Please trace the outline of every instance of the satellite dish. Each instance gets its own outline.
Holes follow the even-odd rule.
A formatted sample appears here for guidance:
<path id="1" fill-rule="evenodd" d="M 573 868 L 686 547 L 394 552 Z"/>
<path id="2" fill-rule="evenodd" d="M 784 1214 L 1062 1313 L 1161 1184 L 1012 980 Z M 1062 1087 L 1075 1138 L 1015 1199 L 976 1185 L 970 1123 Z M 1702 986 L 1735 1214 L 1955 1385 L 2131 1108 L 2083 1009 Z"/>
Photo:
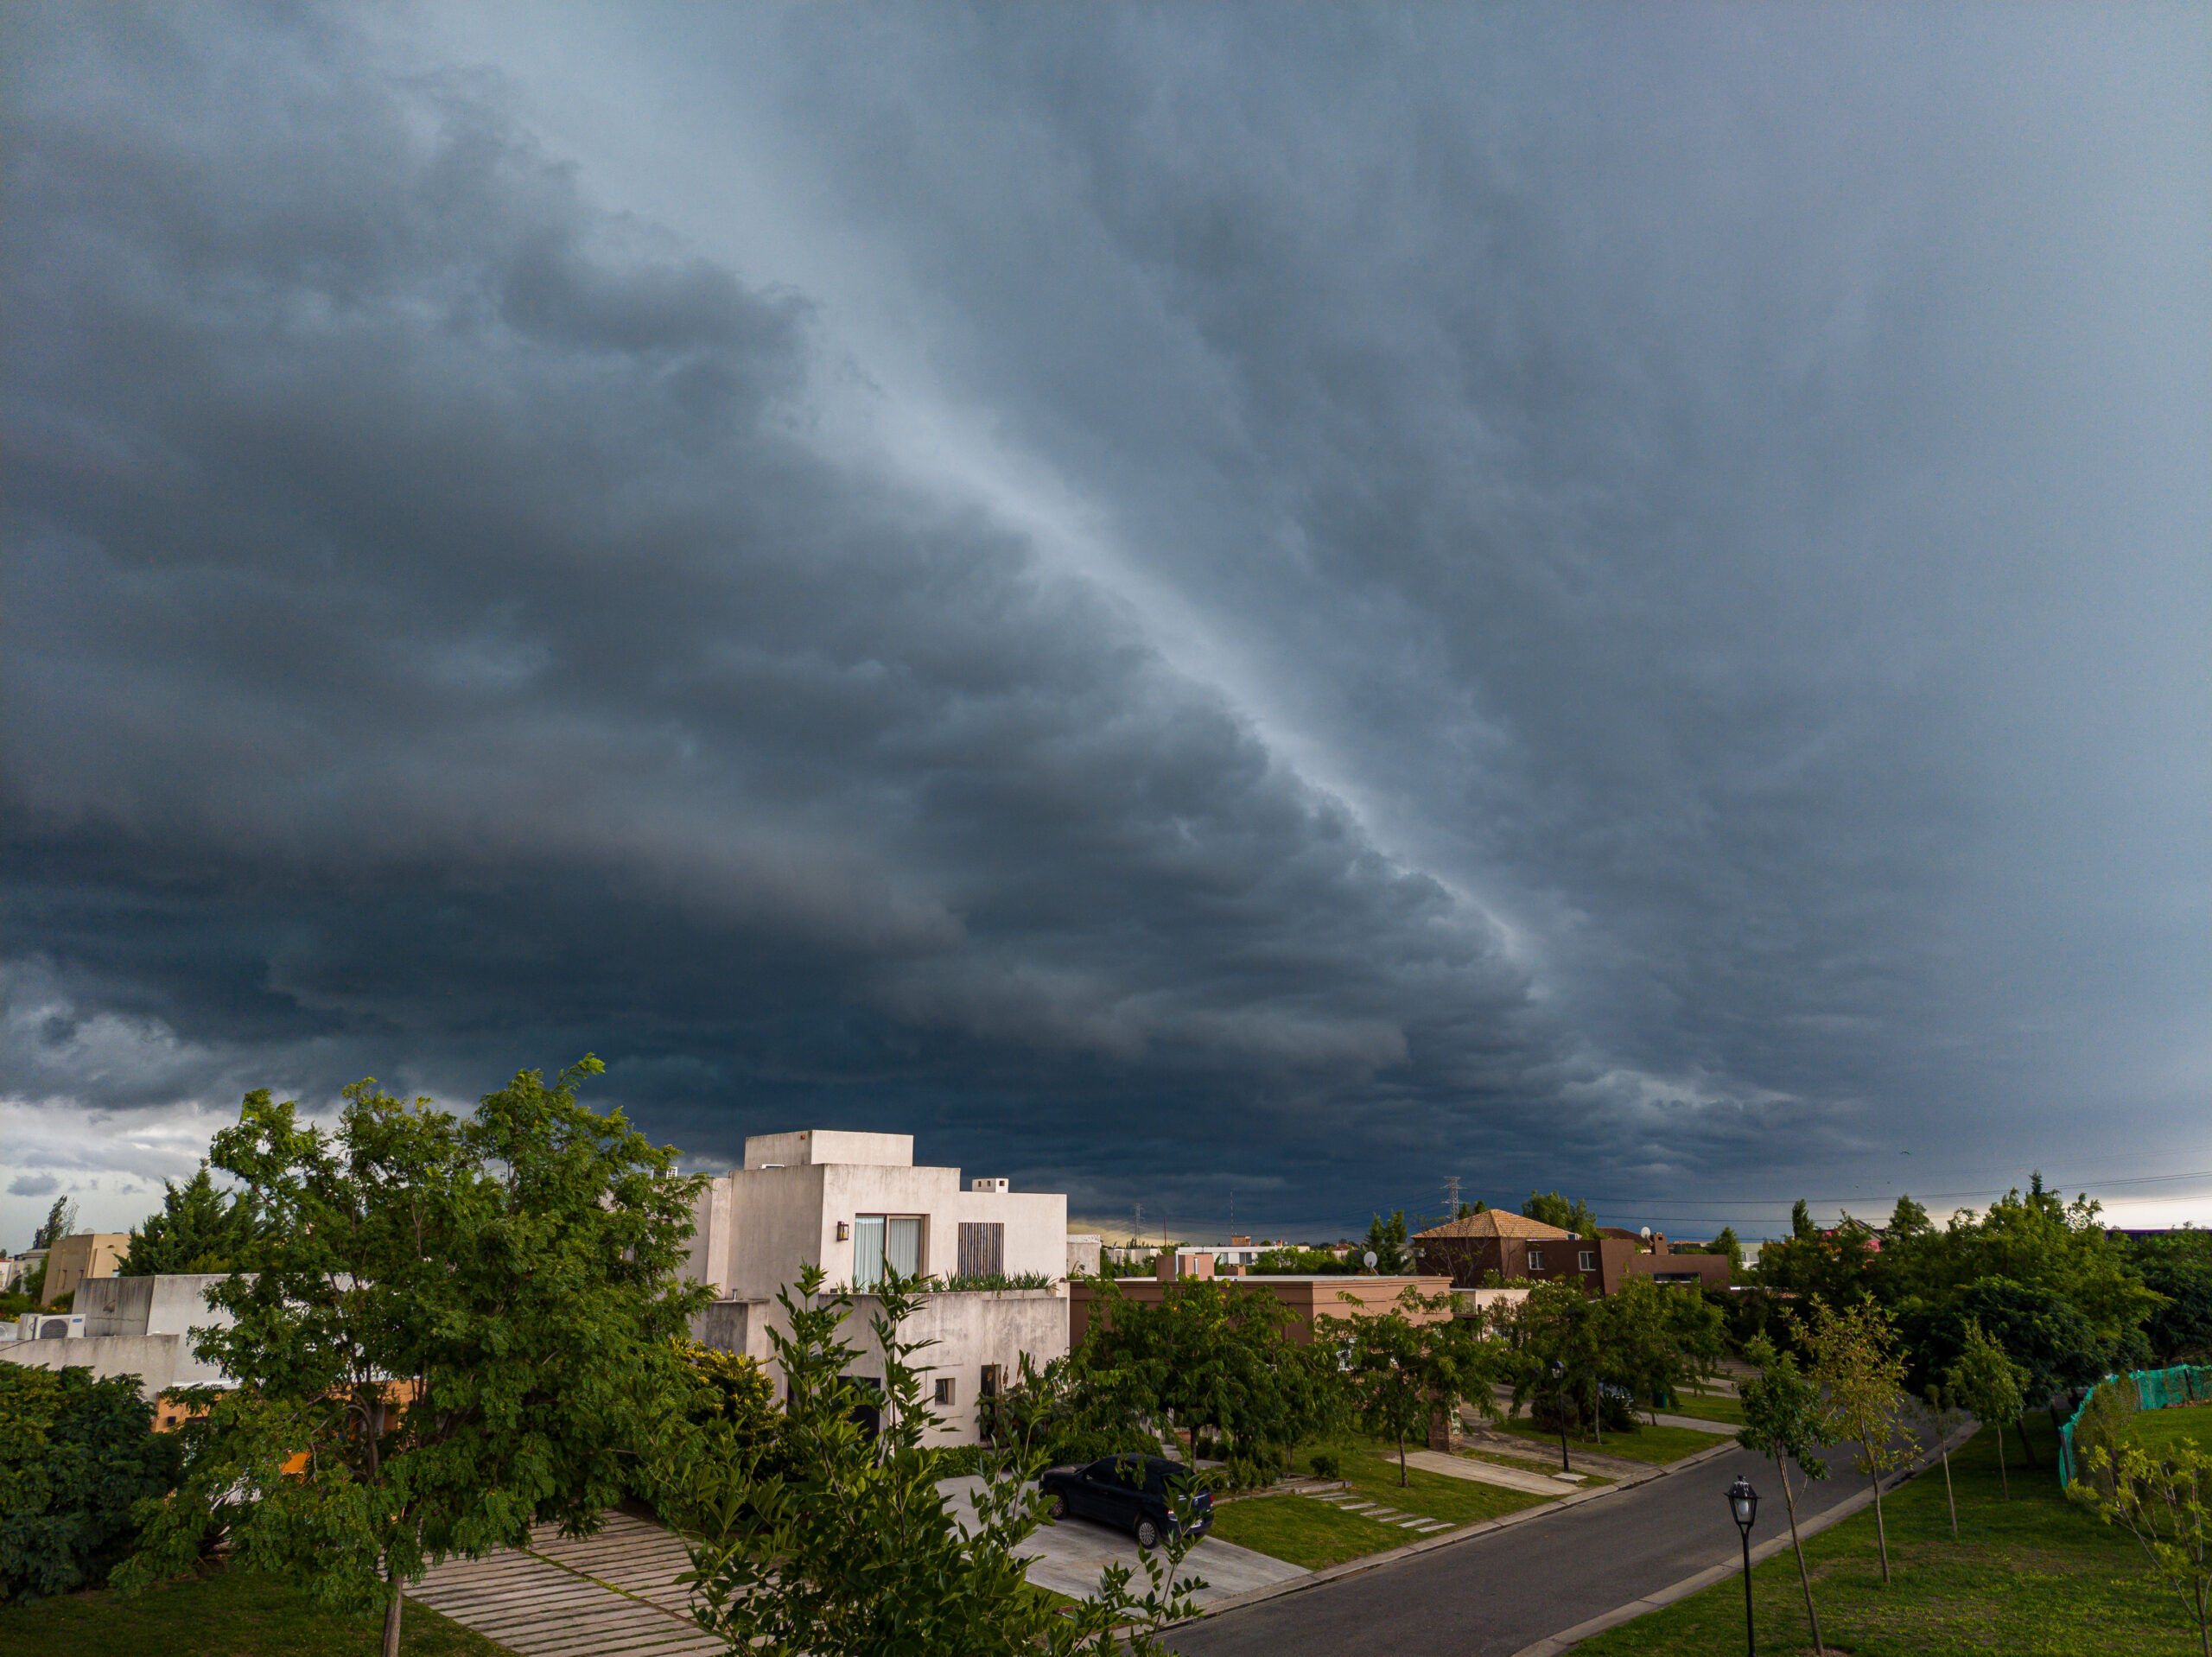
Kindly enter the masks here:
<path id="1" fill-rule="evenodd" d="M 1364 1252 L 1362 1257 L 1365 1267 L 1371 1270 L 1377 1265 L 1378 1256 L 1373 1250 Z"/>
<path id="2" fill-rule="evenodd" d="M 1641 1235 L 1648 1240 L 1652 1235 L 1651 1228 L 1648 1225 L 1644 1225 L 1641 1229 Z"/>

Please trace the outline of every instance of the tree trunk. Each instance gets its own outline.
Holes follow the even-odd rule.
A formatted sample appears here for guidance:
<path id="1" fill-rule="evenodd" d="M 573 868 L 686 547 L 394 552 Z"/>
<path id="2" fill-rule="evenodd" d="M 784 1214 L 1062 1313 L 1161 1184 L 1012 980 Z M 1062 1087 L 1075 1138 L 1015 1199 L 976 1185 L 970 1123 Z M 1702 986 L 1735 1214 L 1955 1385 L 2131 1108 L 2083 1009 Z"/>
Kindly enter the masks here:
<path id="1" fill-rule="evenodd" d="M 1409 1480 L 1407 1470 L 1405 1443 L 1404 1434 L 1400 1433 L 1397 1438 L 1397 1444 L 1401 1463 L 1401 1488 L 1409 1488 Z"/>
<path id="2" fill-rule="evenodd" d="M 1995 1433 L 2000 1473 L 2000 1482 L 2005 1500 L 2009 1501 L 2009 1477 L 2006 1469 L 2001 1425 L 1996 1425 L 1993 1429 Z"/>
<path id="3" fill-rule="evenodd" d="M 387 1608 L 383 1631 L 382 1657 L 399 1657 L 401 1639 L 404 1590 L 394 1567 L 388 1567 L 391 1596 Z"/>
<path id="4" fill-rule="evenodd" d="M 1790 1527 L 1792 1543 L 1799 1569 L 1813 1641 L 1815 1657 L 1825 1657 L 1807 1563 L 1802 1550 L 1795 1513 L 1794 1497 L 1785 1463 L 1778 1451 L 1774 1458 L 1784 1492 Z"/>
<path id="5" fill-rule="evenodd" d="M 2031 1469 L 2037 1467 L 2025 1425 L 2024 1410 L 2016 1423 L 2024 1457 Z"/>
<path id="6" fill-rule="evenodd" d="M 1950 1527 L 1953 1532 L 1955 1540 L 1959 1540 L 1955 1510 L 1955 1503 L 1948 1458 L 1948 1441 L 1942 1451 L 1946 1484 L 1947 1501 L 1949 1513 Z"/>
<path id="7" fill-rule="evenodd" d="M 1890 1563 L 1887 1557 L 1885 1527 L 1882 1503 L 1878 1467 L 1872 1439 L 1862 1441 L 1866 1448 L 1870 1467 L 1874 1469 L 1870 1476 L 1877 1519 L 1878 1545 L 1880 1558 L 1883 1580 L 1885 1585 L 1891 1582 Z"/>

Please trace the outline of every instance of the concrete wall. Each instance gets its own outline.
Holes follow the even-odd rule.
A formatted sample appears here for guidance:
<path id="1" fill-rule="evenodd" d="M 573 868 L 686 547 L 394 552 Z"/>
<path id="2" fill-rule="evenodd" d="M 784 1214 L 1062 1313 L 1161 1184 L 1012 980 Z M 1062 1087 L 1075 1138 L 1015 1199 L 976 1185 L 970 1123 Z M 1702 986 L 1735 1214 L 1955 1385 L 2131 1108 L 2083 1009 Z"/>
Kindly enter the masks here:
<path id="1" fill-rule="evenodd" d="M 745 1148 L 745 1169 L 754 1171 L 776 1165 L 787 1167 L 842 1163 L 906 1166 L 912 1165 L 912 1136 L 907 1135 L 818 1130 L 802 1130 L 789 1133 L 747 1137 Z"/>
<path id="2" fill-rule="evenodd" d="M 231 1326 L 230 1313 L 207 1305 L 207 1289 L 224 1279 L 223 1274 L 181 1274 L 87 1279 L 79 1286 L 77 1311 L 85 1317 L 85 1336 L 73 1339 L 0 1341 L 0 1360 L 44 1368 L 88 1368 L 97 1378 L 128 1374 L 141 1375 L 149 1398 L 167 1387 L 225 1383 L 224 1372 L 193 1355 L 190 1336 L 193 1330 Z"/>
<path id="3" fill-rule="evenodd" d="M 1289 1337 L 1301 1344 L 1312 1343 L 1316 1324 L 1389 1311 L 1404 1289 L 1411 1285 L 1425 1297 L 1442 1295 L 1452 1288 L 1451 1279 L 1442 1276 L 1395 1277 L 1342 1275 L 1253 1275 L 1235 1279 L 1236 1286 L 1268 1292 L 1291 1311 L 1294 1321 L 1288 1327 Z M 1071 1348 L 1081 1345 L 1103 1292 L 1095 1283 L 1078 1280 L 1069 1283 L 1069 1342 Z M 1116 1279 L 1115 1287 L 1123 1300 L 1141 1305 L 1159 1305 L 1173 1286 L 1155 1278 Z M 1440 1321 L 1453 1315 L 1447 1310 L 1419 1315 L 1416 1322 Z"/>
<path id="4" fill-rule="evenodd" d="M 1067 1287 L 1062 1283 L 1051 1289 L 929 1293 L 900 1331 L 901 1339 L 935 1343 L 911 1358 L 920 1373 L 923 1399 L 930 1400 L 938 1377 L 951 1381 L 954 1395 L 950 1405 L 931 1406 L 941 1424 L 925 1435 L 925 1444 L 963 1444 L 982 1442 L 977 1420 L 984 1365 L 998 1365 L 1007 1385 L 1018 1376 L 1020 1359 L 1025 1353 L 1038 1368 L 1068 1351 Z M 881 1308 L 874 1297 L 861 1296 L 842 1334 L 863 1351 L 848 1373 L 882 1376 L 881 1357 L 867 1324 Z"/>
<path id="5" fill-rule="evenodd" d="M 1730 1262 L 1726 1255 L 1637 1253 L 1624 1262 L 1623 1277 L 1643 1276 L 1680 1281 L 1688 1279 L 1687 1286 L 1727 1288 L 1731 1286 Z"/>
<path id="6" fill-rule="evenodd" d="M 1102 1238 L 1096 1234 L 1069 1234 L 1066 1240 L 1065 1274 L 1071 1276 L 1096 1276 L 1099 1272 L 1102 1252 Z"/>

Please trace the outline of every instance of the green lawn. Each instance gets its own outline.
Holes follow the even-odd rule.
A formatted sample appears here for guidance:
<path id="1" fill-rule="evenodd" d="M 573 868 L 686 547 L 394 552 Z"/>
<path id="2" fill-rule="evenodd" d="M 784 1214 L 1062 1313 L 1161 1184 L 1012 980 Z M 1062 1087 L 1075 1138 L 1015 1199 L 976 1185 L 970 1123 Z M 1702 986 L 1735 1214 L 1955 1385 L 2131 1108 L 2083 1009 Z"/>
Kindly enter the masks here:
<path id="1" fill-rule="evenodd" d="M 103 1590 L 0 1607 L 0 1649 L 46 1657 L 155 1657 L 158 1654 L 195 1652 L 212 1657 L 374 1657 L 380 1648 L 381 1620 L 341 1618 L 314 1605 L 303 1594 L 280 1583 L 242 1571 L 220 1571 L 210 1577 L 168 1584 L 132 1600 Z M 507 1657 L 505 1648 L 410 1601 L 403 1617 L 403 1651 L 413 1657 Z"/>
<path id="2" fill-rule="evenodd" d="M 2176 1593 L 2145 1577 L 2133 1542 L 2063 1500 L 2056 1483 L 2056 1434 L 2045 1418 L 2029 1423 L 2039 1469 L 2027 1468 L 2014 1435 L 2007 1433 L 2012 1500 L 2001 1500 L 1993 1434 L 1984 1430 L 1953 1461 L 1961 1540 L 1950 1538 L 1941 1466 L 1885 1496 L 1894 1581 L 1885 1587 L 1879 1578 L 1872 1511 L 1866 1510 L 1807 1542 L 1825 1642 L 1855 1657 L 1918 1657 L 1929 1653 L 2047 1657 L 2126 1652 L 2132 1657 L 2180 1657 L 2198 1651 L 2196 1632 Z M 1733 1577 L 1695 1596 L 1578 1646 L 1576 1657 L 1707 1657 L 1743 1649 L 1744 1608 L 1741 1578 Z M 1811 1651 L 1795 1559 L 1786 1549 L 1753 1572 L 1759 1650 L 1767 1657 Z M 1764 1495 L 1758 1535 L 1770 1536 L 1785 1522 L 1771 1476 L 1758 1482 Z"/>
<path id="3" fill-rule="evenodd" d="M 1419 1533 L 1341 1510 L 1303 1495 L 1244 1499 L 1217 1507 L 1212 1536 L 1313 1569 L 1419 1540 Z M 1546 1497 L 1410 1468 L 1402 1488 L 1395 1446 L 1372 1438 L 1348 1438 L 1300 1451 L 1326 1451 L 1337 1455 L 1346 1483 L 1354 1494 L 1403 1514 L 1427 1515 L 1456 1526 L 1475 1523 L 1540 1504 Z M 1569 1494 L 1572 1487 L 1561 1484 L 1560 1495 Z"/>
<path id="4" fill-rule="evenodd" d="M 1408 1532 L 1356 1514 L 1347 1514 L 1325 1502 L 1298 1495 L 1244 1499 L 1217 1508 L 1210 1536 L 1313 1570 L 1402 1545 L 1411 1539 Z"/>
<path id="5" fill-rule="evenodd" d="M 1661 1413 L 1738 1425 L 1745 1425 L 1740 1400 L 1729 1395 L 1682 1393 L 1676 1394 L 1675 1403 Z"/>
<path id="6" fill-rule="evenodd" d="M 1578 1446 L 1605 1455 L 1662 1465 L 1728 1441 L 1718 1436 L 1691 1429 L 1650 1425 L 1648 1422 L 1633 1432 L 1606 1432 L 1602 1443 L 1570 1438 L 1570 1449 Z M 1556 1448 L 1558 1434 L 1545 1432 L 1522 1418 L 1491 1424 L 1495 1430 Z"/>
<path id="7" fill-rule="evenodd" d="M 2212 1450 L 2212 1407 L 2199 1406 L 2139 1413 L 2130 1419 L 2130 1428 L 2136 1439 L 2147 1450 L 2164 1450 L 2185 1440 L 2194 1440 L 2202 1447 Z"/>

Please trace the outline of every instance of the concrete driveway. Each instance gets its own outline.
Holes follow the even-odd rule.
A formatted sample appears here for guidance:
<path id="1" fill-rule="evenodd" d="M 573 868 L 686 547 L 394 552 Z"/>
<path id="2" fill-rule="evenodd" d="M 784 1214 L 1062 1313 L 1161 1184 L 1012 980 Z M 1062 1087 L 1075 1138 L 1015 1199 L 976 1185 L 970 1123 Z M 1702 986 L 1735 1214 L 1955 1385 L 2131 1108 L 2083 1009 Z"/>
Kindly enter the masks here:
<path id="1" fill-rule="evenodd" d="M 1026 1575 L 1031 1584 L 1080 1599 L 1096 1594 L 1102 1569 L 1114 1563 L 1128 1563 L 1134 1571 L 1133 1588 L 1141 1593 L 1146 1586 L 1139 1548 L 1131 1534 L 1072 1516 L 1040 1526 L 1024 1546 L 1024 1553 L 1033 1557 Z M 1309 1574 L 1304 1568 L 1209 1537 L 1200 1541 L 1186 1558 L 1182 1573 L 1203 1578 L 1208 1585 L 1192 1597 L 1200 1606 L 1259 1587 Z M 971 1476 L 943 1481 L 938 1485 L 965 1527 L 980 1478 Z"/>

